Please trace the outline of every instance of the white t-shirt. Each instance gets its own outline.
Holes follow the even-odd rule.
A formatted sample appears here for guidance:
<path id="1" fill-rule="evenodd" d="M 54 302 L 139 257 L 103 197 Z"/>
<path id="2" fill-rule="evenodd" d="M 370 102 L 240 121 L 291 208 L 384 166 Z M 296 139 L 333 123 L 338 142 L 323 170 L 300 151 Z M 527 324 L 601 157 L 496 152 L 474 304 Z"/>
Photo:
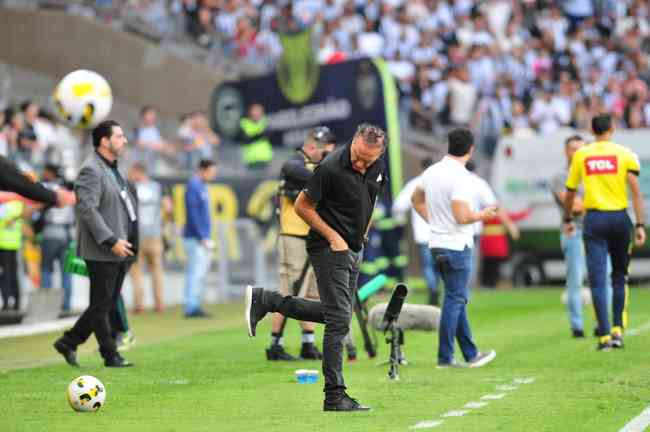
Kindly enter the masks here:
<path id="1" fill-rule="evenodd" d="M 488 183 L 482 178 L 474 173 L 470 173 L 470 176 L 474 182 L 473 188 L 475 194 L 472 208 L 474 211 L 478 211 L 489 206 L 493 206 L 497 204 L 497 199 Z M 478 235 L 481 234 L 483 227 L 483 222 L 480 221 L 473 224 L 474 235 Z"/>
<path id="2" fill-rule="evenodd" d="M 419 183 L 419 177 L 415 177 L 409 181 L 395 199 L 392 206 L 392 215 L 401 215 L 409 211 L 411 212 L 411 225 L 413 232 L 413 236 L 415 241 L 418 245 L 423 244 L 428 244 L 430 237 L 430 231 L 428 223 L 412 208 L 411 199 L 412 195 Z"/>
<path id="3" fill-rule="evenodd" d="M 473 224 L 458 225 L 452 213 L 451 203 L 455 200 L 467 202 L 470 207 L 473 205 L 475 194 L 473 187 L 475 183 L 465 166 L 447 155 L 441 161 L 428 168 L 419 178 L 418 186 L 425 192 L 425 200 L 429 218 L 430 237 L 429 242 L 429 248 L 439 248 L 460 251 L 473 246 Z"/>

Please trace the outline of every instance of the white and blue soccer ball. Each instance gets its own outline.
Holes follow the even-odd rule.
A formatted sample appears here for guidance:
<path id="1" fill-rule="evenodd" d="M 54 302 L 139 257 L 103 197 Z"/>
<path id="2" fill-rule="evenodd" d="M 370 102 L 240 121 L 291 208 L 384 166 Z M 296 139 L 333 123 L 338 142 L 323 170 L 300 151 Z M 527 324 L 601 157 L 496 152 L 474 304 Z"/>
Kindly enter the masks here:
<path id="1" fill-rule="evenodd" d="M 93 412 L 98 410 L 105 404 L 106 396 L 106 389 L 99 379 L 89 375 L 85 375 L 75 378 L 69 385 L 66 394 L 69 403 L 72 409 L 79 412 Z"/>
<path id="2" fill-rule="evenodd" d="M 52 95 L 52 103 L 59 118 L 73 128 L 87 129 L 95 126 L 108 117 L 112 107 L 113 101 L 111 88 L 105 78 L 98 73 L 88 70 L 77 70 L 66 75 L 56 87 Z"/>

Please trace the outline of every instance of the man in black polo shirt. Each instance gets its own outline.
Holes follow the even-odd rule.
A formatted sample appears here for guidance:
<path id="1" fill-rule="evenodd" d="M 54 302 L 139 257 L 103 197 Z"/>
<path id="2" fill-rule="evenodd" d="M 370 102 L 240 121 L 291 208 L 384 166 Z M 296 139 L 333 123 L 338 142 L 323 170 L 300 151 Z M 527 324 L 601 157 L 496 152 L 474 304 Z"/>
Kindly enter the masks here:
<path id="1" fill-rule="evenodd" d="M 318 167 L 295 203 L 295 211 L 311 227 L 307 240 L 307 250 L 317 278 L 320 302 L 291 296 L 285 296 L 258 288 L 247 287 L 245 316 L 248 326 L 249 336 L 254 336 L 257 323 L 269 312 L 278 312 L 289 318 L 325 324 L 323 347 L 323 372 L 325 380 L 324 411 L 364 411 L 369 409 L 347 395 L 342 373 L 343 341 L 349 330 L 362 250 L 376 199 L 386 181 L 385 165 L 381 157 L 386 147 L 385 132 L 376 126 L 361 124 L 350 143 L 332 152 Z"/>

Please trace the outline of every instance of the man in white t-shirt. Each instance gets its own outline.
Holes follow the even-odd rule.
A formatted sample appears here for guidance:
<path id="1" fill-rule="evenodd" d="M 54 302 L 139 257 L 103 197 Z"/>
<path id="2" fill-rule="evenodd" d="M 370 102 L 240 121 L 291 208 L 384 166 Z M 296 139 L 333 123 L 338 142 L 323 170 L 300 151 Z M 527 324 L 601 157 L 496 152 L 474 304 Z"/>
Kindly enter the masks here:
<path id="1" fill-rule="evenodd" d="M 473 208 L 475 193 L 472 187 L 475 183 L 465 166 L 473 154 L 474 148 L 474 136 L 468 129 L 458 128 L 450 131 L 448 137 L 449 147 L 448 154 L 439 162 L 431 166 L 421 175 L 412 197 L 413 207 L 421 217 L 427 218 L 430 230 L 429 246 L 439 271 L 445 283 L 445 292 L 439 328 L 438 368 L 461 366 L 454 358 L 454 346 L 456 338 L 468 367 L 480 367 L 492 361 L 496 356 L 495 351 L 480 352 L 472 339 L 466 308 L 469 297 L 469 288 L 474 230 L 473 223 L 493 218 L 498 210 L 493 205 L 477 212 Z"/>
<path id="2" fill-rule="evenodd" d="M 427 221 L 420 216 L 411 206 L 411 197 L 420 181 L 418 176 L 409 181 L 395 199 L 392 206 L 392 212 L 393 216 L 404 215 L 407 211 L 411 210 L 411 225 L 414 240 L 417 245 L 420 256 L 421 271 L 427 285 L 429 292 L 429 301 L 431 305 L 438 306 L 439 302 L 439 295 L 438 284 L 440 277 L 434 265 L 432 256 L 429 246 L 430 229 Z M 422 170 L 427 169 L 432 163 L 431 159 L 426 158 L 421 161 L 421 166 Z"/>

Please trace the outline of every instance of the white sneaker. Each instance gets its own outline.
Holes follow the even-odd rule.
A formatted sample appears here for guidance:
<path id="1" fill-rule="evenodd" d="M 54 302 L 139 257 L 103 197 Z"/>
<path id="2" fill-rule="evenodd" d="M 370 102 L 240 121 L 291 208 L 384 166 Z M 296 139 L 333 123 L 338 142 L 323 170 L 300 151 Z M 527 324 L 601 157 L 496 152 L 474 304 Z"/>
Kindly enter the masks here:
<path id="1" fill-rule="evenodd" d="M 472 368 L 476 368 L 481 367 L 485 365 L 494 360 L 496 356 L 496 353 L 493 349 L 488 352 L 479 352 L 474 359 L 467 362 L 467 367 Z"/>

